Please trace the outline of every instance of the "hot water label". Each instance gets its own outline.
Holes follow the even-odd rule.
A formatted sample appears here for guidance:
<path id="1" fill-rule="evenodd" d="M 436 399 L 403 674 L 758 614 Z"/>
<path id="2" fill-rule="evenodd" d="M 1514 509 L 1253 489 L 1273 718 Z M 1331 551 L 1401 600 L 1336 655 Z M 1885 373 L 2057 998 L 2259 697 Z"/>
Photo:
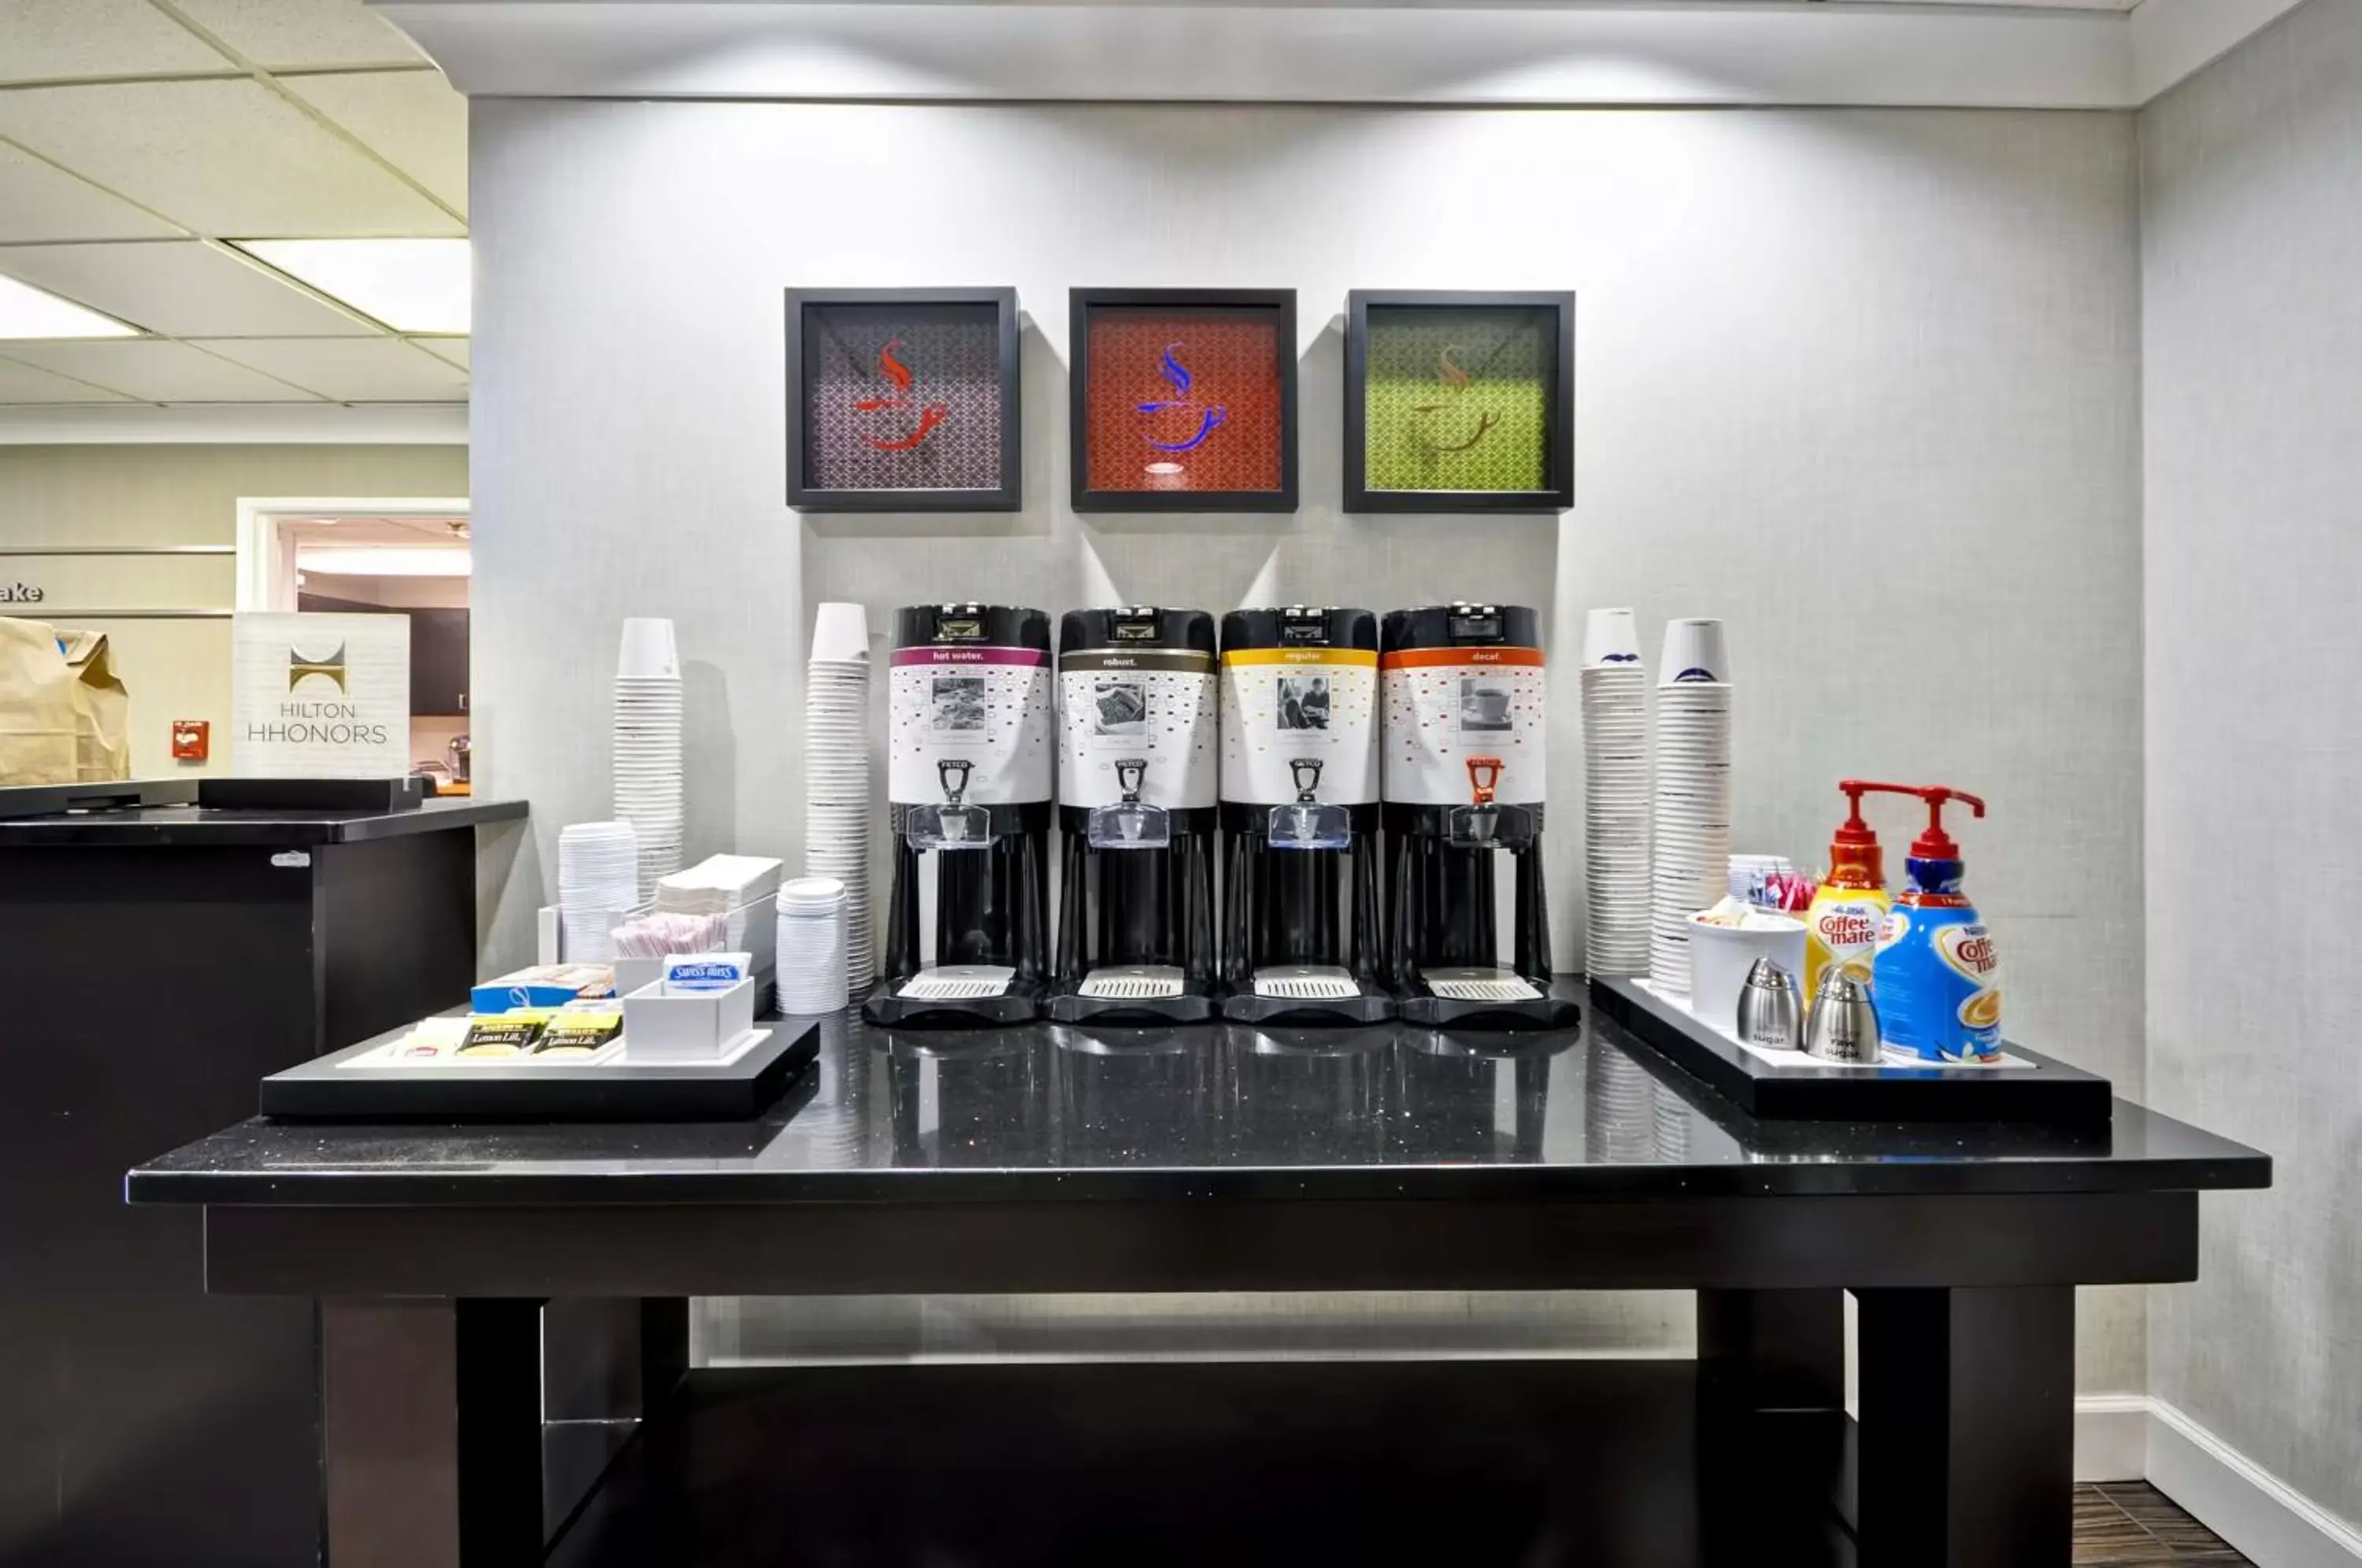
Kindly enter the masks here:
<path id="1" fill-rule="evenodd" d="M 1142 648 L 1075 651 L 1059 656 L 1060 801 L 1065 807 L 1088 808 L 1118 804 L 1124 795 L 1116 767 L 1118 761 L 1142 760 L 1139 801 L 1173 811 L 1214 806 L 1219 760 L 1213 656 L 1195 649 Z"/>
<path id="2" fill-rule="evenodd" d="M 1226 801 L 1273 805 L 1295 803 L 1300 796 L 1294 764 L 1302 759 L 1320 762 L 1313 798 L 1322 804 L 1358 805 L 1377 801 L 1377 653 L 1370 649 L 1319 647 L 1236 648 L 1221 656 L 1221 795 Z"/>
<path id="3" fill-rule="evenodd" d="M 940 804 L 946 799 L 938 763 L 953 759 L 967 763 L 966 805 L 1031 803 L 1051 800 L 1054 755 L 1050 657 L 1040 649 L 985 646 L 928 646 L 894 650 L 889 691 L 889 800 L 900 804 Z"/>
<path id="4" fill-rule="evenodd" d="M 1544 659 L 1539 647 L 1470 646 L 1398 650 L 1384 655 L 1379 665 L 1383 707 L 1383 793 L 1387 801 L 1426 805 L 1467 805 L 1473 798 L 1468 759 L 1489 756 L 1502 765 L 1495 794 L 1503 804 L 1537 804 L 1545 801 L 1546 702 Z"/>

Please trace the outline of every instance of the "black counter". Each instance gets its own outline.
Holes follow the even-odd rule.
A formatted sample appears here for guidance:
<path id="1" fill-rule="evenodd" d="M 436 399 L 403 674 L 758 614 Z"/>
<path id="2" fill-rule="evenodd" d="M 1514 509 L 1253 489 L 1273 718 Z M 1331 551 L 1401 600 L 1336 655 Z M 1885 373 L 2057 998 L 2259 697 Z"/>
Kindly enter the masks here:
<path id="1" fill-rule="evenodd" d="M 821 1070 L 759 1121 L 737 1123 L 424 1128 L 247 1121 L 144 1164 L 127 1178 L 132 1202 L 233 1205 L 1148 1201 L 1249 1198 L 1448 1199 L 1576 1196 L 2117 1192 L 2266 1187 L 2268 1156 L 2121 1099 L 2111 1124 L 2086 1127 L 1752 1121 L 1660 1062 L 1606 1020 L 1548 1036 L 1448 1037 L 1398 1024 L 1356 1032 L 1346 1046 L 1224 1024 L 1096 1032 L 1046 1024 L 975 1035 L 882 1032 L 851 1015 L 824 1023 Z"/>
<path id="2" fill-rule="evenodd" d="M 150 806 L 122 810 L 0 819 L 0 848 L 39 846 L 270 846 L 294 848 L 371 842 L 520 820 L 528 814 L 524 801 L 454 797 L 430 801 L 411 811 L 382 812 L 210 810 L 193 805 Z"/>
<path id="3" fill-rule="evenodd" d="M 1210 1025 L 1139 1032 L 1037 1027 L 968 1037 L 876 1031 L 844 1014 L 824 1020 L 820 1066 L 763 1118 L 734 1124 L 391 1127 L 243 1122 L 142 1164 L 127 1177 L 134 1203 L 205 1205 L 204 1283 L 216 1295 L 321 1297 L 330 1545 L 370 1561 L 531 1562 L 555 1539 L 557 1562 L 1204 1561 L 1209 1540 L 1236 1562 L 1323 1560 L 1283 1548 L 1312 1519 L 1352 1518 L 1424 1562 L 1843 1562 L 1856 1568 L 2067 1568 L 2070 1532 L 2076 1286 L 2194 1278 L 2201 1190 L 2268 1184 L 2267 1156 L 2128 1103 L 2104 1126 L 1752 1122 L 1606 1022 L 1522 1041 L 1383 1028 L 1340 1038 Z M 686 1297 L 699 1295 L 1631 1288 L 1696 1291 L 1698 1362 L 1264 1368 L 689 1369 Z M 613 1421 L 549 1425 L 536 1367 L 560 1307 L 620 1302 L 644 1440 L 619 1449 Z M 1499 1539 L 1451 1536 L 1466 1508 L 1404 1509 L 1421 1488 L 1486 1502 Z M 1860 1303 L 1860 1423 L 1845 1412 L 1845 1293 Z M 1196 1536 L 1156 1516 L 1180 1486 Z M 402 1485 L 378 1486 L 381 1453 L 399 1451 Z M 1595 1472 L 1599 1485 L 1568 1492 L 1551 1478 Z M 1104 1506 L 1043 1507 L 1066 1487 Z"/>

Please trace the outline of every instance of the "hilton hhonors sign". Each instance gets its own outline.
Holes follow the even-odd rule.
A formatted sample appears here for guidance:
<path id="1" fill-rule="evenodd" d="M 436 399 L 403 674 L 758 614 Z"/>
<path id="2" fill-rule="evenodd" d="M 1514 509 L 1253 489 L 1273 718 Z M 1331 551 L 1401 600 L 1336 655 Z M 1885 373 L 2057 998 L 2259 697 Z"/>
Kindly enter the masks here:
<path id="1" fill-rule="evenodd" d="M 240 776 L 264 778 L 389 778 L 410 772 L 410 622 L 406 615 L 241 613 L 234 620 L 232 769 Z"/>

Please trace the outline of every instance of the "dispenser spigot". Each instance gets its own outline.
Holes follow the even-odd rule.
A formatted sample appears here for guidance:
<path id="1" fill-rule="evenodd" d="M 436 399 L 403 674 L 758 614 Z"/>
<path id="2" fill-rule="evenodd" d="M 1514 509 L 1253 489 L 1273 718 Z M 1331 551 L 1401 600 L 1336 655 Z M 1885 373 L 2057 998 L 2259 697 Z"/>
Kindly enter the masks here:
<path id="1" fill-rule="evenodd" d="M 1471 783 L 1473 803 L 1481 807 L 1493 805 L 1500 778 L 1506 767 L 1502 758 L 1486 756 L 1468 756 L 1465 764 Z"/>

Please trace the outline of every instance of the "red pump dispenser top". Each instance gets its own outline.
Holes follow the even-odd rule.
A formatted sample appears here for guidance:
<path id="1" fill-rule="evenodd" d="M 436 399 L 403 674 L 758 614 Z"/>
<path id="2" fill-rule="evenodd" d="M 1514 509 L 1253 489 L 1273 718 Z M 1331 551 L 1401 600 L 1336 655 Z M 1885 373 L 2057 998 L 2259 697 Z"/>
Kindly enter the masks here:
<path id="1" fill-rule="evenodd" d="M 1955 861 L 1960 859 L 1958 845 L 1943 831 L 1942 810 L 1947 803 L 1957 801 L 1969 805 L 1974 816 L 1981 819 L 1985 815 L 1985 803 L 1981 797 L 1943 786 L 1904 789 L 1899 791 L 1915 796 L 1926 802 L 1929 812 L 1929 826 L 1913 843 L 1909 853 L 1912 859 Z"/>

